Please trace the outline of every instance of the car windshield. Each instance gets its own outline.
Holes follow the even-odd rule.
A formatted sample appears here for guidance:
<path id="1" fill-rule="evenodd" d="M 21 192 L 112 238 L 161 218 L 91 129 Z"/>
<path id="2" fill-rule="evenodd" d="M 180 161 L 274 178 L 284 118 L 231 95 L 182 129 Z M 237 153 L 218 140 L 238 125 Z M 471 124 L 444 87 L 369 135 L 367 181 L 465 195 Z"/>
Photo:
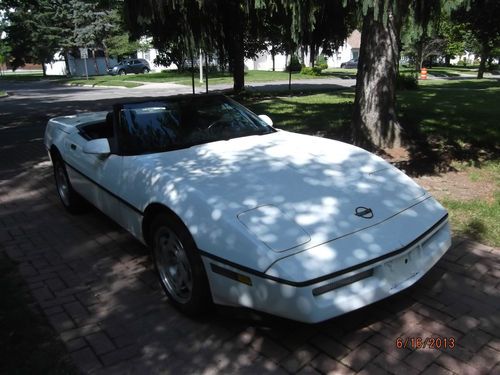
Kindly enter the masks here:
<path id="1" fill-rule="evenodd" d="M 261 119 L 244 107 L 234 101 L 223 96 L 199 96 L 167 101 L 153 101 L 144 103 L 128 104 L 123 104 L 120 115 L 120 142 L 123 153 L 131 155 L 168 151 L 191 147 L 195 145 L 253 135 L 262 135 L 276 131 Z"/>

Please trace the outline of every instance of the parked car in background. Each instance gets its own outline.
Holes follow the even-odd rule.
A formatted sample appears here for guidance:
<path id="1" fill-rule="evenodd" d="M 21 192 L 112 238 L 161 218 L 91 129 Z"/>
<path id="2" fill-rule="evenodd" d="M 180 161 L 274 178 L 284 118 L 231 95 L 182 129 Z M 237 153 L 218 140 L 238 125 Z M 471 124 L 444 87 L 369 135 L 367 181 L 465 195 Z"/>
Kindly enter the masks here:
<path id="1" fill-rule="evenodd" d="M 341 68 L 352 69 L 356 69 L 358 65 L 358 59 L 356 58 L 354 59 L 352 59 L 346 62 L 341 64 Z"/>
<path id="2" fill-rule="evenodd" d="M 149 64 L 147 60 L 143 59 L 131 59 L 127 60 L 124 60 L 117 65 L 109 69 L 108 70 L 108 74 L 115 75 L 123 75 L 131 73 L 139 74 L 140 73 L 149 73 L 151 69 Z"/>

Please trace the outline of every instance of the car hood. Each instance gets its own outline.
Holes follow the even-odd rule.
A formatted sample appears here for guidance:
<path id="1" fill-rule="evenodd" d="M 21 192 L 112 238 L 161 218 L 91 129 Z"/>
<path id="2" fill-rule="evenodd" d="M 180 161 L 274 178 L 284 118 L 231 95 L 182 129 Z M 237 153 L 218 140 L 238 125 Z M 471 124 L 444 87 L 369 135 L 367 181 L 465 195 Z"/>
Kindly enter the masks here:
<path id="1" fill-rule="evenodd" d="M 143 156 L 143 165 L 152 164 L 145 168 L 155 171 L 165 182 L 154 181 L 169 186 L 170 191 L 194 193 L 210 206 L 212 214 L 235 223 L 276 253 L 292 249 L 304 249 L 339 238 L 379 223 L 409 207 L 426 195 L 425 191 L 404 174 L 380 158 L 359 148 L 337 141 L 281 131 L 272 134 L 239 138 L 196 146 L 187 149 Z"/>

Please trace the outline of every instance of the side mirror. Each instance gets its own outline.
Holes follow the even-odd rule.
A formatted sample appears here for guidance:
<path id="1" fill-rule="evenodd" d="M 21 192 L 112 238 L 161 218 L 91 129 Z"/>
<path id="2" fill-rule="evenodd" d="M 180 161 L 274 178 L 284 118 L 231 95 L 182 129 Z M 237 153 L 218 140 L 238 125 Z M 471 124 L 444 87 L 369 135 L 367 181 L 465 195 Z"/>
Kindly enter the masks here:
<path id="1" fill-rule="evenodd" d="M 259 115 L 257 116 L 262 120 L 268 125 L 272 127 L 273 126 L 273 122 L 271 118 L 268 116 L 264 114 Z"/>
<path id="2" fill-rule="evenodd" d="M 99 138 L 101 139 L 96 139 L 88 141 L 83 147 L 83 152 L 87 154 L 106 155 L 110 154 L 110 147 L 109 142 L 107 138 Z"/>

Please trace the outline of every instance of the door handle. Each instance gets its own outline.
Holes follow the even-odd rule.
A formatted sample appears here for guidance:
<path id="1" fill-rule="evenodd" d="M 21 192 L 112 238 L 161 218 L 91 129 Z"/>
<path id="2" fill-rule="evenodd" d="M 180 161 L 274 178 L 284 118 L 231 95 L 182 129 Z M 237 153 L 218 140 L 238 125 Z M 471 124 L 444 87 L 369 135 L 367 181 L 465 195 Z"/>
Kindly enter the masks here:
<path id="1" fill-rule="evenodd" d="M 70 144 L 70 148 L 73 150 L 77 150 L 75 149 L 77 148 L 75 144 Z"/>

